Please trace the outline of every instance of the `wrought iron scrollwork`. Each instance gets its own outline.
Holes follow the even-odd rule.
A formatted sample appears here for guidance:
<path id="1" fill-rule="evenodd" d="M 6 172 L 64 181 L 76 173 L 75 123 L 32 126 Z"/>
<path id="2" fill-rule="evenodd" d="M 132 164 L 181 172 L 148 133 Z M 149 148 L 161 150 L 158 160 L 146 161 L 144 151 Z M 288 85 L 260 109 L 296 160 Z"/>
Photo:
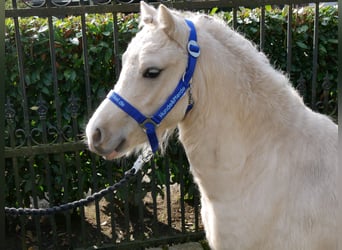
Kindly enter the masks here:
<path id="1" fill-rule="evenodd" d="M 31 8 L 37 8 L 49 6 L 58 7 L 62 7 L 74 5 L 96 5 L 117 4 L 128 4 L 137 3 L 141 0 L 21 0 L 25 5 Z M 161 0 L 157 1 L 151 1 L 154 2 L 163 2 L 163 3 L 167 2 L 171 2 L 171 0 Z"/>
<path id="2" fill-rule="evenodd" d="M 31 8 L 37 8 L 42 7 L 46 5 L 46 0 L 22 0 L 23 3 L 27 6 Z"/>
<path id="3" fill-rule="evenodd" d="M 115 1 L 111 0 L 62 0 L 21 0 L 25 5 L 31 8 L 37 8 L 44 7 L 48 5 L 54 6 L 57 7 L 61 7 L 73 5 L 100 5 L 109 4 Z M 125 4 L 132 3 L 136 0 L 116 0 L 117 3 L 123 3 Z"/>
<path id="4" fill-rule="evenodd" d="M 69 125 L 66 125 L 62 128 L 61 133 L 62 137 L 64 141 L 69 141 L 69 142 L 73 141 L 72 134 L 72 126 L 68 124 Z"/>
<path id="5" fill-rule="evenodd" d="M 5 104 L 5 119 L 8 125 L 8 127 L 5 131 L 5 141 L 8 141 L 12 139 L 13 137 L 15 122 L 15 117 L 16 113 L 14 107 L 13 109 L 14 105 L 11 102 L 9 96 Z M 11 144 L 13 143 L 8 143 Z"/>
<path id="6" fill-rule="evenodd" d="M 37 104 L 37 111 L 40 118 L 40 120 L 46 120 L 46 116 L 48 111 L 48 107 L 46 102 L 42 97 L 40 94 Z"/>
<path id="7" fill-rule="evenodd" d="M 68 100 L 70 104 L 69 103 L 68 108 L 70 111 L 71 116 L 74 120 L 75 119 L 77 118 L 80 106 L 79 103 L 79 98 L 76 98 L 73 93 L 70 98 Z"/>
<path id="8" fill-rule="evenodd" d="M 42 123 L 46 123 L 46 118 L 48 110 L 48 107 L 46 102 L 42 97 L 42 95 L 39 95 L 39 98 L 36 105 L 30 109 L 37 111 L 39 118 L 40 122 Z M 37 145 L 39 145 L 43 139 L 45 135 L 44 136 L 45 131 L 44 130 L 44 126 L 41 125 L 34 128 L 30 131 L 31 135 L 32 142 Z"/>
<path id="9" fill-rule="evenodd" d="M 16 113 L 13 107 L 15 106 L 11 103 L 9 96 L 5 104 L 5 118 L 8 124 L 13 124 L 15 121 L 15 117 Z"/>
<path id="10" fill-rule="evenodd" d="M 67 6 L 73 1 L 71 0 L 51 0 L 51 3 L 54 5 L 58 7 L 61 6 Z"/>
<path id="11" fill-rule="evenodd" d="M 7 100 L 5 104 L 5 119 L 7 123 L 7 125 L 5 133 L 6 140 L 8 141 L 7 145 L 13 148 L 17 148 L 21 147 L 25 145 L 27 141 L 27 137 L 24 129 L 20 128 L 16 130 L 16 118 L 17 114 L 14 108 L 14 104 L 11 102 L 10 97 L 7 97 Z"/>
<path id="12" fill-rule="evenodd" d="M 39 145 L 48 143 L 51 144 L 65 142 L 70 142 L 75 140 L 75 132 L 77 135 L 78 128 L 78 124 L 77 120 L 80 108 L 80 102 L 79 98 L 72 94 L 69 99 L 69 103 L 66 111 L 70 116 L 72 120 L 63 120 L 63 124 L 59 124 L 57 125 L 51 122 L 52 120 L 50 116 L 54 114 L 49 114 L 49 104 L 40 94 L 35 105 L 30 108 L 39 118 L 31 120 L 25 124 L 29 124 L 30 128 L 17 126 L 24 124 L 23 122 L 17 122 L 17 111 L 15 110 L 15 106 L 11 101 L 10 97 L 7 98 L 5 105 L 5 113 L 6 129 L 4 133 L 5 135 L 6 145 L 15 148 L 27 146 L 28 142 L 32 143 L 32 145 Z"/>
<path id="13" fill-rule="evenodd" d="M 111 0 L 93 0 L 94 4 L 100 5 L 109 4 L 113 1 Z"/>
<path id="14" fill-rule="evenodd" d="M 330 80 L 329 74 L 327 72 L 326 74 L 323 81 L 322 85 L 322 89 L 325 91 L 329 91 L 331 89 L 333 85 L 331 81 Z"/>
<path id="15" fill-rule="evenodd" d="M 336 95 L 334 91 L 331 91 L 331 89 L 334 85 L 334 84 L 331 80 L 331 74 L 330 76 L 327 72 L 326 74 L 321 85 L 321 90 L 320 95 L 316 98 L 318 98 L 318 100 L 312 108 L 318 111 L 318 112 L 326 114 L 332 117 L 336 117 L 337 111 L 337 99 Z M 303 75 L 301 73 L 300 77 L 297 82 L 296 88 L 300 94 L 303 98 L 305 102 L 308 106 L 312 106 L 307 102 L 309 97 L 308 95 L 307 84 L 307 83 Z"/>

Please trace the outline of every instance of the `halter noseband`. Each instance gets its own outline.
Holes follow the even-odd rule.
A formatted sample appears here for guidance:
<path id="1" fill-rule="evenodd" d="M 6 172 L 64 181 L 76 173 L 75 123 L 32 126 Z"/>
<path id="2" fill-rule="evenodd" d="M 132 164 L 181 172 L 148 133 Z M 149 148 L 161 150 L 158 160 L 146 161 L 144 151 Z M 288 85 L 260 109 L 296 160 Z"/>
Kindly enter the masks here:
<path id="1" fill-rule="evenodd" d="M 107 96 L 111 101 L 128 114 L 141 126 L 147 135 L 151 148 L 154 154 L 158 149 L 158 139 L 156 133 L 156 128 L 167 115 L 173 108 L 179 100 L 183 97 L 187 90 L 191 91 L 190 90 L 191 85 L 190 85 L 193 74 L 195 69 L 197 58 L 200 54 L 200 49 L 198 45 L 197 40 L 196 30 L 194 25 L 191 21 L 186 19 L 186 22 L 190 29 L 189 39 L 187 47 L 188 53 L 188 62 L 186 70 L 183 76 L 180 80 L 177 86 L 171 95 L 167 99 L 163 105 L 150 117 L 147 117 L 123 98 L 112 90 L 111 90 Z M 187 108 L 186 113 L 193 107 L 193 102 L 190 91 L 189 93 L 189 103 Z"/>

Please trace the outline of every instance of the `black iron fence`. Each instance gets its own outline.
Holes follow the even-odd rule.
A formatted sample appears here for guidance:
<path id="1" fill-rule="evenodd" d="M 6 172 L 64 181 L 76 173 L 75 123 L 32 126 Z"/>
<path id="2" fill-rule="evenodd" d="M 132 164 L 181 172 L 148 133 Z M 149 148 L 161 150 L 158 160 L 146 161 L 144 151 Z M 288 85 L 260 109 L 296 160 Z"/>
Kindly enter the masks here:
<path id="1" fill-rule="evenodd" d="M 8 207 L 31 207 L 36 208 L 56 205 L 83 198 L 88 194 L 95 192 L 116 182 L 132 164 L 132 159 L 110 162 L 106 162 L 87 151 L 82 138 L 85 123 L 116 79 L 120 70 L 120 56 L 135 28 L 134 17 L 127 13 L 136 13 L 139 9 L 138 1 L 86 0 L 6 0 L 6 74 L 6 83 L 0 86 L 0 93 L 6 93 L 1 109 L 5 123 L 1 159 L 4 165 L 0 175 L 5 192 L 1 192 L 0 199 Z M 200 239 L 204 237 L 199 211 L 199 195 L 188 172 L 188 165 L 181 148 L 172 145 L 165 158 L 156 156 L 134 180 L 121 189 L 90 205 L 51 216 L 30 215 L 6 216 L 0 212 L 0 221 L 5 221 L 5 230 L 0 230 L 0 239 L 6 249 L 65 249 L 69 248 L 138 249 L 150 246 Z M 209 12 L 226 11 L 231 25 L 243 33 L 245 24 L 238 14 L 244 10 L 240 7 L 258 8 L 258 26 L 255 31 L 260 49 L 266 50 L 270 25 L 265 21 L 268 8 L 285 7 L 286 30 L 280 50 L 283 56 L 282 66 L 311 107 L 337 118 L 337 66 L 333 59 L 325 60 L 330 65 L 322 78 L 318 62 L 321 48 L 319 41 L 320 3 L 328 1 L 288 1 L 282 0 L 256 1 L 242 0 L 222 1 L 176 1 L 161 1 L 171 7 L 187 10 L 204 10 Z M 300 5 L 313 5 L 313 25 L 311 47 L 295 40 L 293 32 L 293 17 Z M 305 50 L 310 62 L 309 73 L 303 73 L 294 63 L 294 44 Z M 106 30 L 96 30 L 102 19 L 96 19 L 95 15 L 111 19 Z M 109 47 L 100 41 L 107 38 L 112 42 L 104 57 L 109 57 L 106 62 L 102 60 L 101 47 Z M 65 27 L 57 26 L 60 20 L 69 20 L 69 24 L 75 26 L 76 34 Z M 101 79 L 93 73 L 98 70 L 104 70 Z M 121 33 L 122 25 L 133 31 Z M 76 46 L 66 53 L 67 43 Z M 39 25 L 33 26 L 34 18 L 40 18 Z M 107 82 L 105 86 L 97 86 L 96 82 Z M 328 39 L 332 44 L 336 43 L 333 37 Z M 9 53 L 16 53 L 14 58 L 10 59 Z M 91 36 L 98 43 L 92 44 Z"/>

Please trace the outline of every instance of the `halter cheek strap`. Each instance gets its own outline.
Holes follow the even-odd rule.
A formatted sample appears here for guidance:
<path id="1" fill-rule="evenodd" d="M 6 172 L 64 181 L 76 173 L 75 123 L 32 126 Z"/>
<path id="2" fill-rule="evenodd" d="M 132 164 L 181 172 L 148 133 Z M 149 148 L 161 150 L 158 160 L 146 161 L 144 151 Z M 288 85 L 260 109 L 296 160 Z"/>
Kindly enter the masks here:
<path id="1" fill-rule="evenodd" d="M 147 117 L 122 97 L 118 94 L 111 90 L 107 96 L 111 101 L 128 114 L 141 126 L 147 135 L 151 148 L 154 154 L 158 149 L 159 144 L 158 139 L 156 133 L 156 127 L 158 127 L 161 122 L 173 108 L 176 104 L 185 94 L 191 87 L 190 83 L 194 72 L 198 56 L 200 55 L 200 49 L 198 45 L 197 40 L 196 30 L 194 24 L 189 20 L 185 20 L 190 29 L 190 33 L 188 42 L 187 46 L 188 54 L 188 62 L 186 70 L 183 76 L 175 89 L 165 102 L 151 117 Z M 193 105 L 193 101 L 191 96 L 191 92 L 189 92 L 189 103 L 186 112 L 190 111 Z"/>

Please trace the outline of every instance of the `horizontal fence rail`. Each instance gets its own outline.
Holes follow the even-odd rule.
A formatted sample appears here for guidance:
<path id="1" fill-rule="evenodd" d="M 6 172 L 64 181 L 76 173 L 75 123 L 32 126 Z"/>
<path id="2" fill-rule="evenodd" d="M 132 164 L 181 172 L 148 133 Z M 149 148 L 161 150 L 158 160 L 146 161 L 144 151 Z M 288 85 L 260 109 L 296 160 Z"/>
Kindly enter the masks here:
<path id="1" fill-rule="evenodd" d="M 5 51 L 6 61 L 5 96 L 4 105 L 0 107 L 3 112 L 5 146 L 2 150 L 6 168 L 0 179 L 5 179 L 5 192 L 0 193 L 7 207 L 43 208 L 55 206 L 83 198 L 117 182 L 132 165 L 134 160 L 130 158 L 111 162 L 107 162 L 87 150 L 83 138 L 85 124 L 99 103 L 117 80 L 121 67 L 121 56 L 131 38 L 137 31 L 139 1 L 87 0 L 6 0 L 5 16 L 6 20 Z M 182 150 L 173 139 L 165 157 L 158 155 L 139 172 L 136 177 L 122 188 L 100 200 L 96 200 L 93 204 L 50 216 L 33 215 L 7 216 L 0 213 L 0 220 L 6 222 L 3 238 L 7 249 L 135 249 L 203 239 L 204 235 L 200 212 L 199 193 L 189 173 L 189 166 Z M 176 1 L 149 1 L 155 5 L 162 3 L 170 7 L 185 10 L 193 10 L 220 15 L 233 28 L 244 34 L 271 58 L 272 63 L 285 72 L 303 97 L 306 104 L 315 110 L 329 115 L 337 121 L 337 67 L 335 59 L 326 55 L 337 46 L 337 35 L 321 40 L 327 20 L 320 19 L 320 9 L 325 8 L 321 4 L 329 1 L 284 0 L 254 1 L 244 0 Z M 301 22 L 301 7 L 310 4 L 313 18 L 312 25 Z M 277 35 L 270 21 L 275 13 L 270 11 L 279 7 L 280 38 L 270 39 Z M 304 57 L 307 63 L 304 71 L 298 63 Z M 307 33 L 307 43 L 297 39 Z M 276 53 L 281 53 L 279 58 L 272 57 Z M 324 47 L 325 42 L 331 47 Z"/>

